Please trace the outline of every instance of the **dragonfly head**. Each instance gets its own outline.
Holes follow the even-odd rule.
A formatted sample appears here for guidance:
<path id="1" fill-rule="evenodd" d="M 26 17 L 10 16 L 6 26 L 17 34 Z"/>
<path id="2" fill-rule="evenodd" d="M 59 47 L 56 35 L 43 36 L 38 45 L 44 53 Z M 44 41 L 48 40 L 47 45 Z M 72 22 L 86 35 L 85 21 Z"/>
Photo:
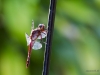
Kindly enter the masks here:
<path id="1" fill-rule="evenodd" d="M 39 24 L 38 26 L 40 29 L 41 30 L 45 30 L 45 25 L 43 24 Z"/>

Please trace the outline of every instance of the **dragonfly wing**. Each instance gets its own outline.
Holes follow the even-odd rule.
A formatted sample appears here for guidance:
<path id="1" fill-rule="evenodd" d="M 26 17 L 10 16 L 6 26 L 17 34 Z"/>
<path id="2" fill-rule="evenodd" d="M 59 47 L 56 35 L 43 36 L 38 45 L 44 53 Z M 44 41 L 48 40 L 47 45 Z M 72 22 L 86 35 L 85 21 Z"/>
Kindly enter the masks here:
<path id="1" fill-rule="evenodd" d="M 32 19 L 32 25 L 31 29 L 34 29 L 34 21 Z"/>
<path id="2" fill-rule="evenodd" d="M 42 48 L 42 44 L 39 42 L 35 41 L 34 45 L 33 45 L 32 49 L 37 50 Z"/>
<path id="3" fill-rule="evenodd" d="M 27 46 L 30 44 L 31 40 L 29 36 L 25 33 L 26 40 L 27 42 Z"/>
<path id="4" fill-rule="evenodd" d="M 37 39 L 45 38 L 47 36 L 47 32 L 45 31 L 40 34 L 42 35 L 39 35 Z"/>

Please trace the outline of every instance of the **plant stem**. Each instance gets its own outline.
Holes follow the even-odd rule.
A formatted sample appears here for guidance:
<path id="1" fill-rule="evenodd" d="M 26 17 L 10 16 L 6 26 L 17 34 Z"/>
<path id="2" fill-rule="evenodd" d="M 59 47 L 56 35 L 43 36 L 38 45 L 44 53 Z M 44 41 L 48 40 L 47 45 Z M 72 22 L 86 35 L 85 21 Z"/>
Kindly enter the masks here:
<path id="1" fill-rule="evenodd" d="M 49 62 L 51 49 L 52 38 L 53 34 L 54 24 L 55 17 L 56 7 L 56 0 L 50 0 L 49 14 L 47 15 L 49 15 L 48 20 L 48 32 L 46 42 L 45 52 L 44 61 L 44 65 L 42 75 L 48 75 L 49 67 Z"/>

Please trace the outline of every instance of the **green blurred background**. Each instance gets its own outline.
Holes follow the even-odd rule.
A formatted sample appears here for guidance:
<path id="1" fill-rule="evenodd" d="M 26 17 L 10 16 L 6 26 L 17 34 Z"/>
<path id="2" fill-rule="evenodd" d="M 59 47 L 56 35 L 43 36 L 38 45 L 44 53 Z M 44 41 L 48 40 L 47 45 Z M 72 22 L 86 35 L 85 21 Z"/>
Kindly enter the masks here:
<path id="1" fill-rule="evenodd" d="M 50 66 L 49 75 L 100 75 L 100 0 L 57 0 L 57 6 L 56 10 L 55 23 L 53 37 L 52 46 L 52 50 L 50 60 Z M 26 69 L 27 48 L 26 40 L 25 36 L 25 32 L 29 34 L 30 34 L 31 28 L 32 19 L 34 20 L 35 24 L 35 28 L 37 27 L 39 23 L 44 23 L 47 27 L 48 18 L 49 4 L 49 0 L 0 0 L 0 75 L 42 75 L 43 62 L 45 45 L 43 43 L 43 48 L 40 50 L 34 50 L 32 51 L 31 60 L 29 68 Z"/>

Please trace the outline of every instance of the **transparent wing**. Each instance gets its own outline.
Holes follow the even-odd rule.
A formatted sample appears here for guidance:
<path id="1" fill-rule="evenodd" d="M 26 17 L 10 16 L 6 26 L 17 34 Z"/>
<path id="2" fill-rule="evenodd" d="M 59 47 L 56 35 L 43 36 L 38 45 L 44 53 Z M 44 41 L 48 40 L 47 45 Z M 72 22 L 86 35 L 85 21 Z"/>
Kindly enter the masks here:
<path id="1" fill-rule="evenodd" d="M 47 32 L 45 30 L 44 32 L 42 32 L 40 36 L 39 35 L 37 39 L 45 38 L 47 36 Z"/>
<path id="2" fill-rule="evenodd" d="M 36 41 L 35 42 L 32 48 L 32 49 L 37 50 L 42 48 L 42 44 L 40 42 Z"/>
<path id="3" fill-rule="evenodd" d="M 27 42 L 27 46 L 30 44 L 31 40 L 29 36 L 25 33 L 26 40 Z"/>
<path id="4" fill-rule="evenodd" d="M 32 25 L 31 29 L 34 29 L 34 21 L 32 19 Z"/>

